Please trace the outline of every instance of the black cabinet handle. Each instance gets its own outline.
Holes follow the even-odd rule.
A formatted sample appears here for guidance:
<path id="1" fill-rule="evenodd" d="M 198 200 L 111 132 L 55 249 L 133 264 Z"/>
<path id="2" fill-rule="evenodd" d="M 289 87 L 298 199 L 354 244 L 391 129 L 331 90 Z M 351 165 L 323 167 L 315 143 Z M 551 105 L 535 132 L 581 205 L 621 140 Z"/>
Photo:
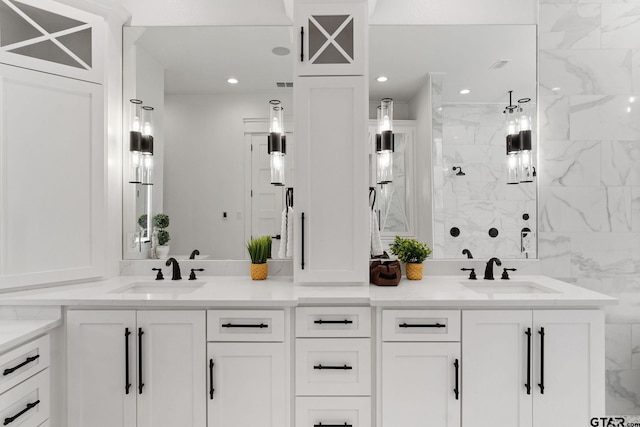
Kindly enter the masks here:
<path id="1" fill-rule="evenodd" d="M 540 382 L 538 385 L 540 389 L 540 393 L 544 395 L 544 346 L 545 332 L 544 327 L 541 327 L 539 332 L 541 341 L 540 342 Z"/>
<path id="2" fill-rule="evenodd" d="M 402 328 L 443 328 L 447 326 L 444 324 L 439 323 L 429 324 L 412 324 L 402 323 L 398 325 L 398 326 Z"/>
<path id="3" fill-rule="evenodd" d="M 320 364 L 313 366 L 313 369 L 318 370 L 350 370 L 354 369 L 352 367 L 345 364 L 346 365 L 340 366 L 325 366 L 321 364 Z"/>
<path id="4" fill-rule="evenodd" d="M 10 417 L 5 418 L 4 421 L 3 425 L 7 425 L 13 422 L 22 415 L 38 405 L 41 401 L 39 400 L 34 401 L 36 402 L 28 403 L 24 409 L 15 415 Z"/>
<path id="5" fill-rule="evenodd" d="M 346 422 L 343 424 L 324 424 L 320 422 L 321 423 L 315 424 L 314 423 L 314 427 L 352 427 L 352 425 Z"/>
<path id="6" fill-rule="evenodd" d="M 459 400 L 459 360 L 455 359 L 453 364 L 455 369 L 455 387 L 453 391 L 454 391 L 456 401 L 457 400 Z"/>
<path id="7" fill-rule="evenodd" d="M 326 324 L 353 324 L 353 322 L 354 321 L 345 319 L 346 320 L 325 320 L 319 319 L 314 321 L 314 324 L 321 324 L 319 325 Z"/>
<path id="8" fill-rule="evenodd" d="M 303 211 L 301 214 L 301 269 L 304 270 L 305 263 L 304 250 L 304 232 L 305 226 L 304 228 L 305 220 L 305 215 Z"/>
<path id="9" fill-rule="evenodd" d="M 33 355 L 35 356 L 28 357 L 21 363 L 11 368 L 8 368 L 3 371 L 3 376 L 9 375 L 10 374 L 22 367 L 36 360 L 41 356 L 39 355 Z"/>
<path id="10" fill-rule="evenodd" d="M 237 324 L 228 323 L 220 325 L 225 328 L 261 328 L 259 329 L 267 328 L 270 326 L 268 325 L 263 323 L 257 324 Z"/>
<path id="11" fill-rule="evenodd" d="M 142 394 L 143 389 L 144 385 L 143 378 L 143 368 L 142 361 L 143 357 L 142 346 L 142 337 L 144 333 L 142 328 L 138 328 L 138 379 L 139 383 L 138 387 L 139 391 L 139 394 Z"/>
<path id="12" fill-rule="evenodd" d="M 531 328 L 527 328 L 527 330 L 525 333 L 527 336 L 527 378 L 526 382 L 525 387 L 527 391 L 527 395 L 531 395 Z"/>
<path id="13" fill-rule="evenodd" d="M 215 364 L 214 363 L 213 359 L 210 359 L 209 364 L 209 376 L 210 388 L 209 390 L 210 400 L 213 400 L 215 388 L 214 390 L 214 384 L 213 373 Z"/>
<path id="14" fill-rule="evenodd" d="M 300 40 L 301 44 L 300 51 L 300 62 L 304 62 L 304 28 L 305 27 L 301 26 L 300 33 Z"/>
<path id="15" fill-rule="evenodd" d="M 131 334 L 129 328 L 125 328 L 125 394 L 129 394 L 129 390 L 131 386 L 130 381 L 129 357 L 129 337 Z"/>

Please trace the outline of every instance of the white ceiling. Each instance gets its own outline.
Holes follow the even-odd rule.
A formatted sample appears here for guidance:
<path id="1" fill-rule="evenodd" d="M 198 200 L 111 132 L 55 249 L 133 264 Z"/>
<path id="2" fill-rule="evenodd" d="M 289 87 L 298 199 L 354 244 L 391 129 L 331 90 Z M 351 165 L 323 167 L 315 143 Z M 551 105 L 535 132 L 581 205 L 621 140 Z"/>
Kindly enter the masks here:
<path id="1" fill-rule="evenodd" d="M 450 26 L 370 26 L 370 96 L 373 101 L 388 96 L 397 101 L 408 101 L 425 80 L 427 73 L 444 73 L 443 98 L 444 102 L 507 102 L 507 90 L 514 90 L 515 98 L 527 97 L 536 98 L 536 30 L 534 25 Z M 293 82 L 294 41 L 293 26 L 214 26 L 210 27 L 147 27 L 137 42 L 165 67 L 165 85 L 167 93 L 205 93 L 258 92 L 271 91 L 276 88 L 275 82 Z M 270 51 L 277 46 L 288 47 L 292 52 L 286 56 L 276 56 Z M 489 69 L 497 60 L 510 60 L 504 68 L 496 70 Z M 374 78 L 382 74 L 390 78 L 386 83 L 377 83 Z M 236 77 L 241 83 L 232 86 L 225 81 L 229 77 Z M 464 97 L 457 92 L 464 87 L 472 92 Z"/>

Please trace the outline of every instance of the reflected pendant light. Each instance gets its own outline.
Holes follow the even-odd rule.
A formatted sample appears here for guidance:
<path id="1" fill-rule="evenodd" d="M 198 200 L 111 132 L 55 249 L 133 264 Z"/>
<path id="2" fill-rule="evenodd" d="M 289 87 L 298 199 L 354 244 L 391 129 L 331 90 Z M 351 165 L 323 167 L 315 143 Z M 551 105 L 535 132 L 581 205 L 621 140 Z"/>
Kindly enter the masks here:
<path id="1" fill-rule="evenodd" d="M 376 180 L 377 184 L 386 184 L 393 182 L 393 158 L 394 146 L 393 123 L 393 100 L 390 98 L 383 98 L 377 110 L 376 156 Z"/>
<path id="2" fill-rule="evenodd" d="M 130 99 L 130 106 L 131 110 L 130 115 L 129 162 L 129 183 L 142 183 L 142 157 L 141 153 L 142 137 L 141 129 L 142 117 L 142 101 L 138 99 Z"/>
<path id="3" fill-rule="evenodd" d="M 507 184 L 519 184 L 520 154 L 521 149 L 520 142 L 520 136 L 518 130 L 518 120 L 517 113 L 518 107 L 512 104 L 512 91 L 509 91 L 509 104 L 503 112 L 506 118 L 505 124 L 506 128 L 506 143 L 507 165 Z"/>
<path id="4" fill-rule="evenodd" d="M 271 184 L 277 186 L 285 186 L 285 162 L 284 158 L 286 154 L 286 135 L 284 134 L 283 119 L 283 108 L 279 100 L 269 100 L 270 108 L 270 126 L 268 138 L 268 153 L 270 157 Z"/>
<path id="5" fill-rule="evenodd" d="M 530 98 L 523 98 L 518 100 L 519 123 L 519 137 L 520 143 L 519 166 L 519 180 L 521 183 L 532 182 L 534 174 L 533 164 L 531 152 L 532 146 L 532 135 L 531 110 Z"/>
<path id="6" fill-rule="evenodd" d="M 152 185 L 153 159 L 153 150 L 154 146 L 153 135 L 153 114 L 154 108 L 149 106 L 142 106 L 143 119 L 142 126 L 141 150 L 142 160 L 141 158 L 142 168 L 142 185 Z"/>

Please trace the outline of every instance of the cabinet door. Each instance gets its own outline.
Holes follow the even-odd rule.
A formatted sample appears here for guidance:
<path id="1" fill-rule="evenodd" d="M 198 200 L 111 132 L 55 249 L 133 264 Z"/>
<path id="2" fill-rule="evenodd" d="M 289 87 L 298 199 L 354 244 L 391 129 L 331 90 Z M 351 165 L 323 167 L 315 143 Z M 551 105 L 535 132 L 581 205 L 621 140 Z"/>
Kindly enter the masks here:
<path id="1" fill-rule="evenodd" d="M 460 343 L 382 343 L 382 380 L 381 385 L 382 427 L 402 426 L 407 427 L 460 427 Z"/>
<path id="2" fill-rule="evenodd" d="M 0 64 L 0 216 L 0 287 L 19 286 L 96 277 L 103 273 L 105 224 L 104 173 L 103 88 L 99 85 Z"/>
<path id="3" fill-rule="evenodd" d="M 531 311 L 525 310 L 515 311 L 464 311 L 462 318 L 462 359 L 464 363 L 462 373 L 462 419 L 476 427 L 508 426 L 513 427 L 530 427 L 532 423 L 532 408 L 533 378 L 531 374 L 532 360 L 528 364 L 529 346 L 527 331 L 533 335 Z M 526 386 L 527 382 L 531 386 L 528 392 Z M 527 372 L 531 375 L 528 381 Z"/>
<path id="4" fill-rule="evenodd" d="M 296 109 L 296 168 L 294 277 L 296 282 L 351 282 L 368 283 L 369 235 L 368 195 L 367 174 L 365 169 L 367 153 L 366 136 L 367 127 L 366 82 L 363 77 L 304 77 L 296 79 L 295 103 Z M 304 224 L 301 218 L 304 214 Z"/>
<path id="5" fill-rule="evenodd" d="M 535 376 L 534 387 L 534 426 L 539 427 L 555 425 L 588 425 L 591 417 L 601 416 L 605 413 L 604 396 L 605 387 L 604 378 L 604 314 L 599 310 L 551 311 L 533 311 L 534 329 L 534 348 L 533 355 Z"/>
<path id="6" fill-rule="evenodd" d="M 138 368 L 138 383 L 142 390 L 137 389 L 137 427 L 172 427 L 179 426 L 202 427 L 206 426 L 206 360 L 205 311 L 139 311 L 137 315 L 138 321 L 136 335 L 138 341 L 141 362 L 142 366 Z M 137 336 L 141 331 L 142 337 Z"/>
<path id="7" fill-rule="evenodd" d="M 136 316 L 134 311 L 68 311 L 67 316 L 67 342 L 68 414 L 68 427 L 136 427 L 136 343 L 135 334 Z"/>
<path id="8" fill-rule="evenodd" d="M 305 3 L 297 2 L 295 6 L 295 27 L 298 32 L 298 54 L 296 58 L 296 68 L 298 76 L 323 75 L 364 75 L 365 67 L 368 62 L 367 58 L 366 41 L 368 33 L 367 8 L 367 2 L 360 0 L 352 0 L 330 3 L 332 4 Z"/>
<path id="9" fill-rule="evenodd" d="M 207 349 L 209 367 L 208 410 L 208 427 L 244 427 L 248 426 L 283 427 L 289 425 L 289 401 L 286 384 L 284 343 L 209 343 Z"/>

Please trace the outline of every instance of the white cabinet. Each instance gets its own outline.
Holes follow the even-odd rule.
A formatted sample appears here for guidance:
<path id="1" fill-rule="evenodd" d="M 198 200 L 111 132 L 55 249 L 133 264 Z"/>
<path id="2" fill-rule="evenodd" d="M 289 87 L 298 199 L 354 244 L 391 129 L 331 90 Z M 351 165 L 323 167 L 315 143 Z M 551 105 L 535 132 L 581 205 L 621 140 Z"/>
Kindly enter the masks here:
<path id="1" fill-rule="evenodd" d="M 298 76 L 339 75 L 363 75 L 368 64 L 367 39 L 367 3 L 363 1 L 345 1 L 330 3 L 321 3 L 305 2 L 298 0 L 295 4 L 294 17 L 295 25 L 299 38 L 296 59 L 296 71 Z"/>
<path id="2" fill-rule="evenodd" d="M 381 412 L 382 418 L 381 426 L 386 427 L 400 426 L 409 427 L 451 427 L 460 426 L 460 343 L 445 342 L 384 342 L 382 346 L 381 400 L 382 404 Z"/>
<path id="3" fill-rule="evenodd" d="M 97 311 L 69 311 L 67 317 L 68 385 L 68 418 L 70 427 L 114 427 L 123 426 L 156 427 L 182 425 L 201 427 L 206 425 L 205 343 L 205 311 Z"/>
<path id="4" fill-rule="evenodd" d="M 248 426 L 281 427 L 289 425 L 288 402 L 286 382 L 284 347 L 283 343 L 272 343 L 226 342 L 224 343 L 209 343 L 207 349 L 209 359 L 208 422 L 208 427 L 244 427 Z"/>
<path id="5" fill-rule="evenodd" d="M 367 84 L 363 77 L 301 77 L 296 79 L 295 101 L 297 142 L 296 161 L 296 178 L 294 280 L 301 282 L 368 283 L 368 251 L 369 223 L 367 195 L 368 189 L 366 166 L 367 150 L 366 142 L 367 122 Z"/>
<path id="6" fill-rule="evenodd" d="M 461 427 L 461 401 L 460 384 L 462 365 L 460 345 L 460 310 L 382 310 L 380 336 L 382 340 L 380 357 L 379 412 L 380 420 L 378 425 L 382 427 L 404 426 L 409 427 Z"/>
<path id="7" fill-rule="evenodd" d="M 604 321 L 602 312 L 594 310 L 536 310 L 532 311 L 520 310 L 490 311 L 463 311 L 462 334 L 462 359 L 464 363 L 461 388 L 463 396 L 462 415 L 463 420 L 473 420 L 473 425 L 479 427 L 502 425 L 517 426 L 588 425 L 590 418 L 604 414 Z"/>
<path id="8" fill-rule="evenodd" d="M 0 287 L 19 286 L 96 277 L 103 273 L 105 224 L 104 175 L 105 168 L 103 87 L 99 85 L 11 66 L 0 64 L 0 153 L 0 264 Z"/>
<path id="9" fill-rule="evenodd" d="M 290 425 L 290 403 L 288 367 L 286 353 L 284 310 L 212 310 L 207 313 L 208 323 L 208 337 L 212 342 L 207 343 L 208 372 L 207 377 L 208 427 L 244 427 L 248 426 L 285 427 Z"/>

